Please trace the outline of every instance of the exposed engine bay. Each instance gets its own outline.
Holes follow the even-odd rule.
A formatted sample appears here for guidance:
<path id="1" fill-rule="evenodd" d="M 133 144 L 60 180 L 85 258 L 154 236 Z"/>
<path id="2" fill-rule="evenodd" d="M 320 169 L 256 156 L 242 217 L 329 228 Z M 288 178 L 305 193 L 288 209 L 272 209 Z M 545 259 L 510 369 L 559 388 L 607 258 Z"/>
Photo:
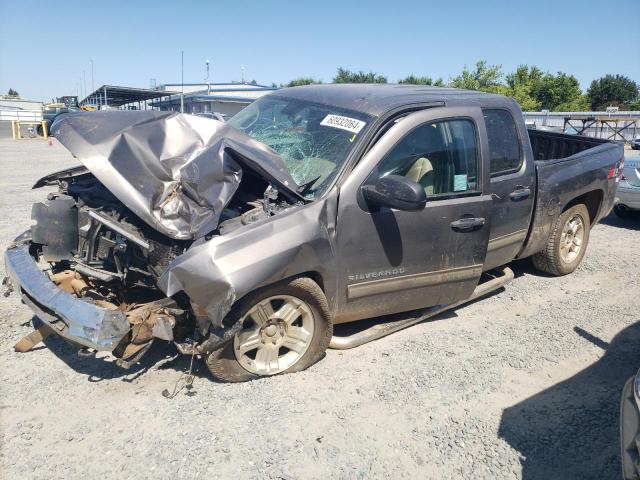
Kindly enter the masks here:
<path id="1" fill-rule="evenodd" d="M 154 338 L 173 341 L 184 351 L 194 339 L 195 316 L 188 298 L 182 294 L 168 299 L 157 286 L 157 280 L 173 259 L 185 252 L 196 241 L 173 239 L 151 228 L 120 201 L 88 170 L 82 167 L 48 176 L 39 181 L 35 186 L 58 185 L 58 191 L 48 195 L 47 200 L 34 204 L 32 211 L 31 244 L 30 248 L 32 256 L 49 264 L 49 278 L 64 291 L 103 308 L 125 311 L 132 330 L 113 352 L 123 367 L 137 361 L 146 352 Z M 223 235 L 243 226 L 265 219 L 293 206 L 272 185 L 252 171 L 246 169 L 236 192 L 221 214 L 219 226 L 197 242 L 206 241 L 217 235 Z"/>
<path id="2" fill-rule="evenodd" d="M 227 123 L 169 112 L 98 112 L 62 116 L 50 129 L 57 139 L 80 161 L 80 166 L 44 176 L 33 187 L 58 187 L 46 200 L 33 204 L 31 229 L 18 237 L 5 253 L 9 291 L 14 287 L 43 323 L 32 335 L 26 337 L 15 347 L 26 352 L 45 336 L 54 332 L 89 353 L 100 351 L 112 352 L 120 366 L 128 367 L 139 360 L 156 338 L 173 342 L 181 353 L 207 354 L 233 337 L 242 324 L 235 320 L 224 323 L 235 301 L 280 273 L 275 265 L 291 266 L 302 254 L 298 244 L 274 240 L 258 267 L 257 259 L 235 253 L 278 232 L 292 240 L 287 232 L 302 227 L 294 218 L 285 222 L 285 228 L 276 229 L 269 218 L 290 210 L 311 202 L 305 195 L 318 178 L 298 185 L 278 152 Z M 316 220 L 312 220 L 313 230 L 327 234 Z"/>

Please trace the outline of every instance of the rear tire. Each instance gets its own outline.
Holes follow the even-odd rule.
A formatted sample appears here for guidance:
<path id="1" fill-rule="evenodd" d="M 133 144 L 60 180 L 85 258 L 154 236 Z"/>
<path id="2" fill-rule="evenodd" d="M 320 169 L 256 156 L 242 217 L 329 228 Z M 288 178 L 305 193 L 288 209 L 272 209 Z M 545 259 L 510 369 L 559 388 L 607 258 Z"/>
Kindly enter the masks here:
<path id="1" fill-rule="evenodd" d="M 291 279 L 258 290 L 246 296 L 234 306 L 225 320 L 225 324 L 232 325 L 239 321 L 243 322 L 243 327 L 235 337 L 210 353 L 206 359 L 207 368 L 216 379 L 227 382 L 242 382 L 266 376 L 301 371 L 316 363 L 324 356 L 333 334 L 333 327 L 331 322 L 326 298 L 317 283 L 306 277 Z"/>
<path id="2" fill-rule="evenodd" d="M 532 257 L 533 264 L 538 269 L 556 276 L 562 276 L 573 272 L 581 263 L 587 248 L 590 230 L 590 217 L 585 205 L 579 204 L 568 209 L 560 215 L 555 224 L 544 249 Z"/>

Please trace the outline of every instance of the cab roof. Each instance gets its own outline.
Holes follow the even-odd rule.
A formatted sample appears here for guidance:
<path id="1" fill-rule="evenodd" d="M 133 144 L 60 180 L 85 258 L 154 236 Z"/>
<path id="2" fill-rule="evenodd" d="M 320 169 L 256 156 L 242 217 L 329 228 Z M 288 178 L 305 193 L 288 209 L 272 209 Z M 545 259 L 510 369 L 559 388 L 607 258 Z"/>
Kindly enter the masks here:
<path id="1" fill-rule="evenodd" d="M 274 92 L 269 96 L 279 96 L 319 103 L 364 113 L 373 116 L 380 116 L 389 111 L 414 104 L 438 104 L 450 106 L 470 106 L 513 107 L 514 101 L 503 96 L 475 91 L 441 87 L 391 84 L 319 84 L 281 89 Z"/>

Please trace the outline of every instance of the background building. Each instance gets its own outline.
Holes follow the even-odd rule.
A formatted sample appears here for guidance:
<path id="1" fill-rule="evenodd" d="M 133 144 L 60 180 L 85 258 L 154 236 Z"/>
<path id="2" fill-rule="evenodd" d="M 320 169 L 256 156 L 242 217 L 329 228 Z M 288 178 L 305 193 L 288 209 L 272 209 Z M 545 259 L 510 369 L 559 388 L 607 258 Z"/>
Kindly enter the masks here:
<path id="1" fill-rule="evenodd" d="M 258 98 L 275 90 L 277 88 L 262 85 L 241 83 L 214 83 L 210 84 L 203 83 L 199 84 L 166 84 L 159 86 L 158 90 L 177 92 L 184 88 L 184 113 L 192 114 L 217 112 L 226 117 L 231 117 Z M 151 107 L 166 111 L 180 111 L 181 105 L 181 96 L 179 93 L 150 102 Z"/>
<path id="2" fill-rule="evenodd" d="M 34 122 L 43 120 L 43 102 L 37 101 L 25 100 L 11 96 L 0 95 L 0 138 L 10 138 L 12 134 L 11 122 L 17 120 L 21 121 Z"/>

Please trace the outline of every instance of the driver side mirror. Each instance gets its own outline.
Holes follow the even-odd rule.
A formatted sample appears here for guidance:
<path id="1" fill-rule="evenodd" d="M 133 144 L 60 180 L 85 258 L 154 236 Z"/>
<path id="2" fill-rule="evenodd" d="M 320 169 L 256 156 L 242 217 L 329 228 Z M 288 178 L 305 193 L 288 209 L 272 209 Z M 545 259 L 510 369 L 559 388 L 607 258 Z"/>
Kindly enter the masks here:
<path id="1" fill-rule="evenodd" d="M 361 187 L 361 191 L 364 198 L 368 205 L 379 207 L 385 207 L 407 211 L 415 211 L 424 208 L 427 200 L 424 188 L 418 183 L 403 176 L 395 175 L 390 175 L 377 179 L 370 184 L 366 184 Z"/>

